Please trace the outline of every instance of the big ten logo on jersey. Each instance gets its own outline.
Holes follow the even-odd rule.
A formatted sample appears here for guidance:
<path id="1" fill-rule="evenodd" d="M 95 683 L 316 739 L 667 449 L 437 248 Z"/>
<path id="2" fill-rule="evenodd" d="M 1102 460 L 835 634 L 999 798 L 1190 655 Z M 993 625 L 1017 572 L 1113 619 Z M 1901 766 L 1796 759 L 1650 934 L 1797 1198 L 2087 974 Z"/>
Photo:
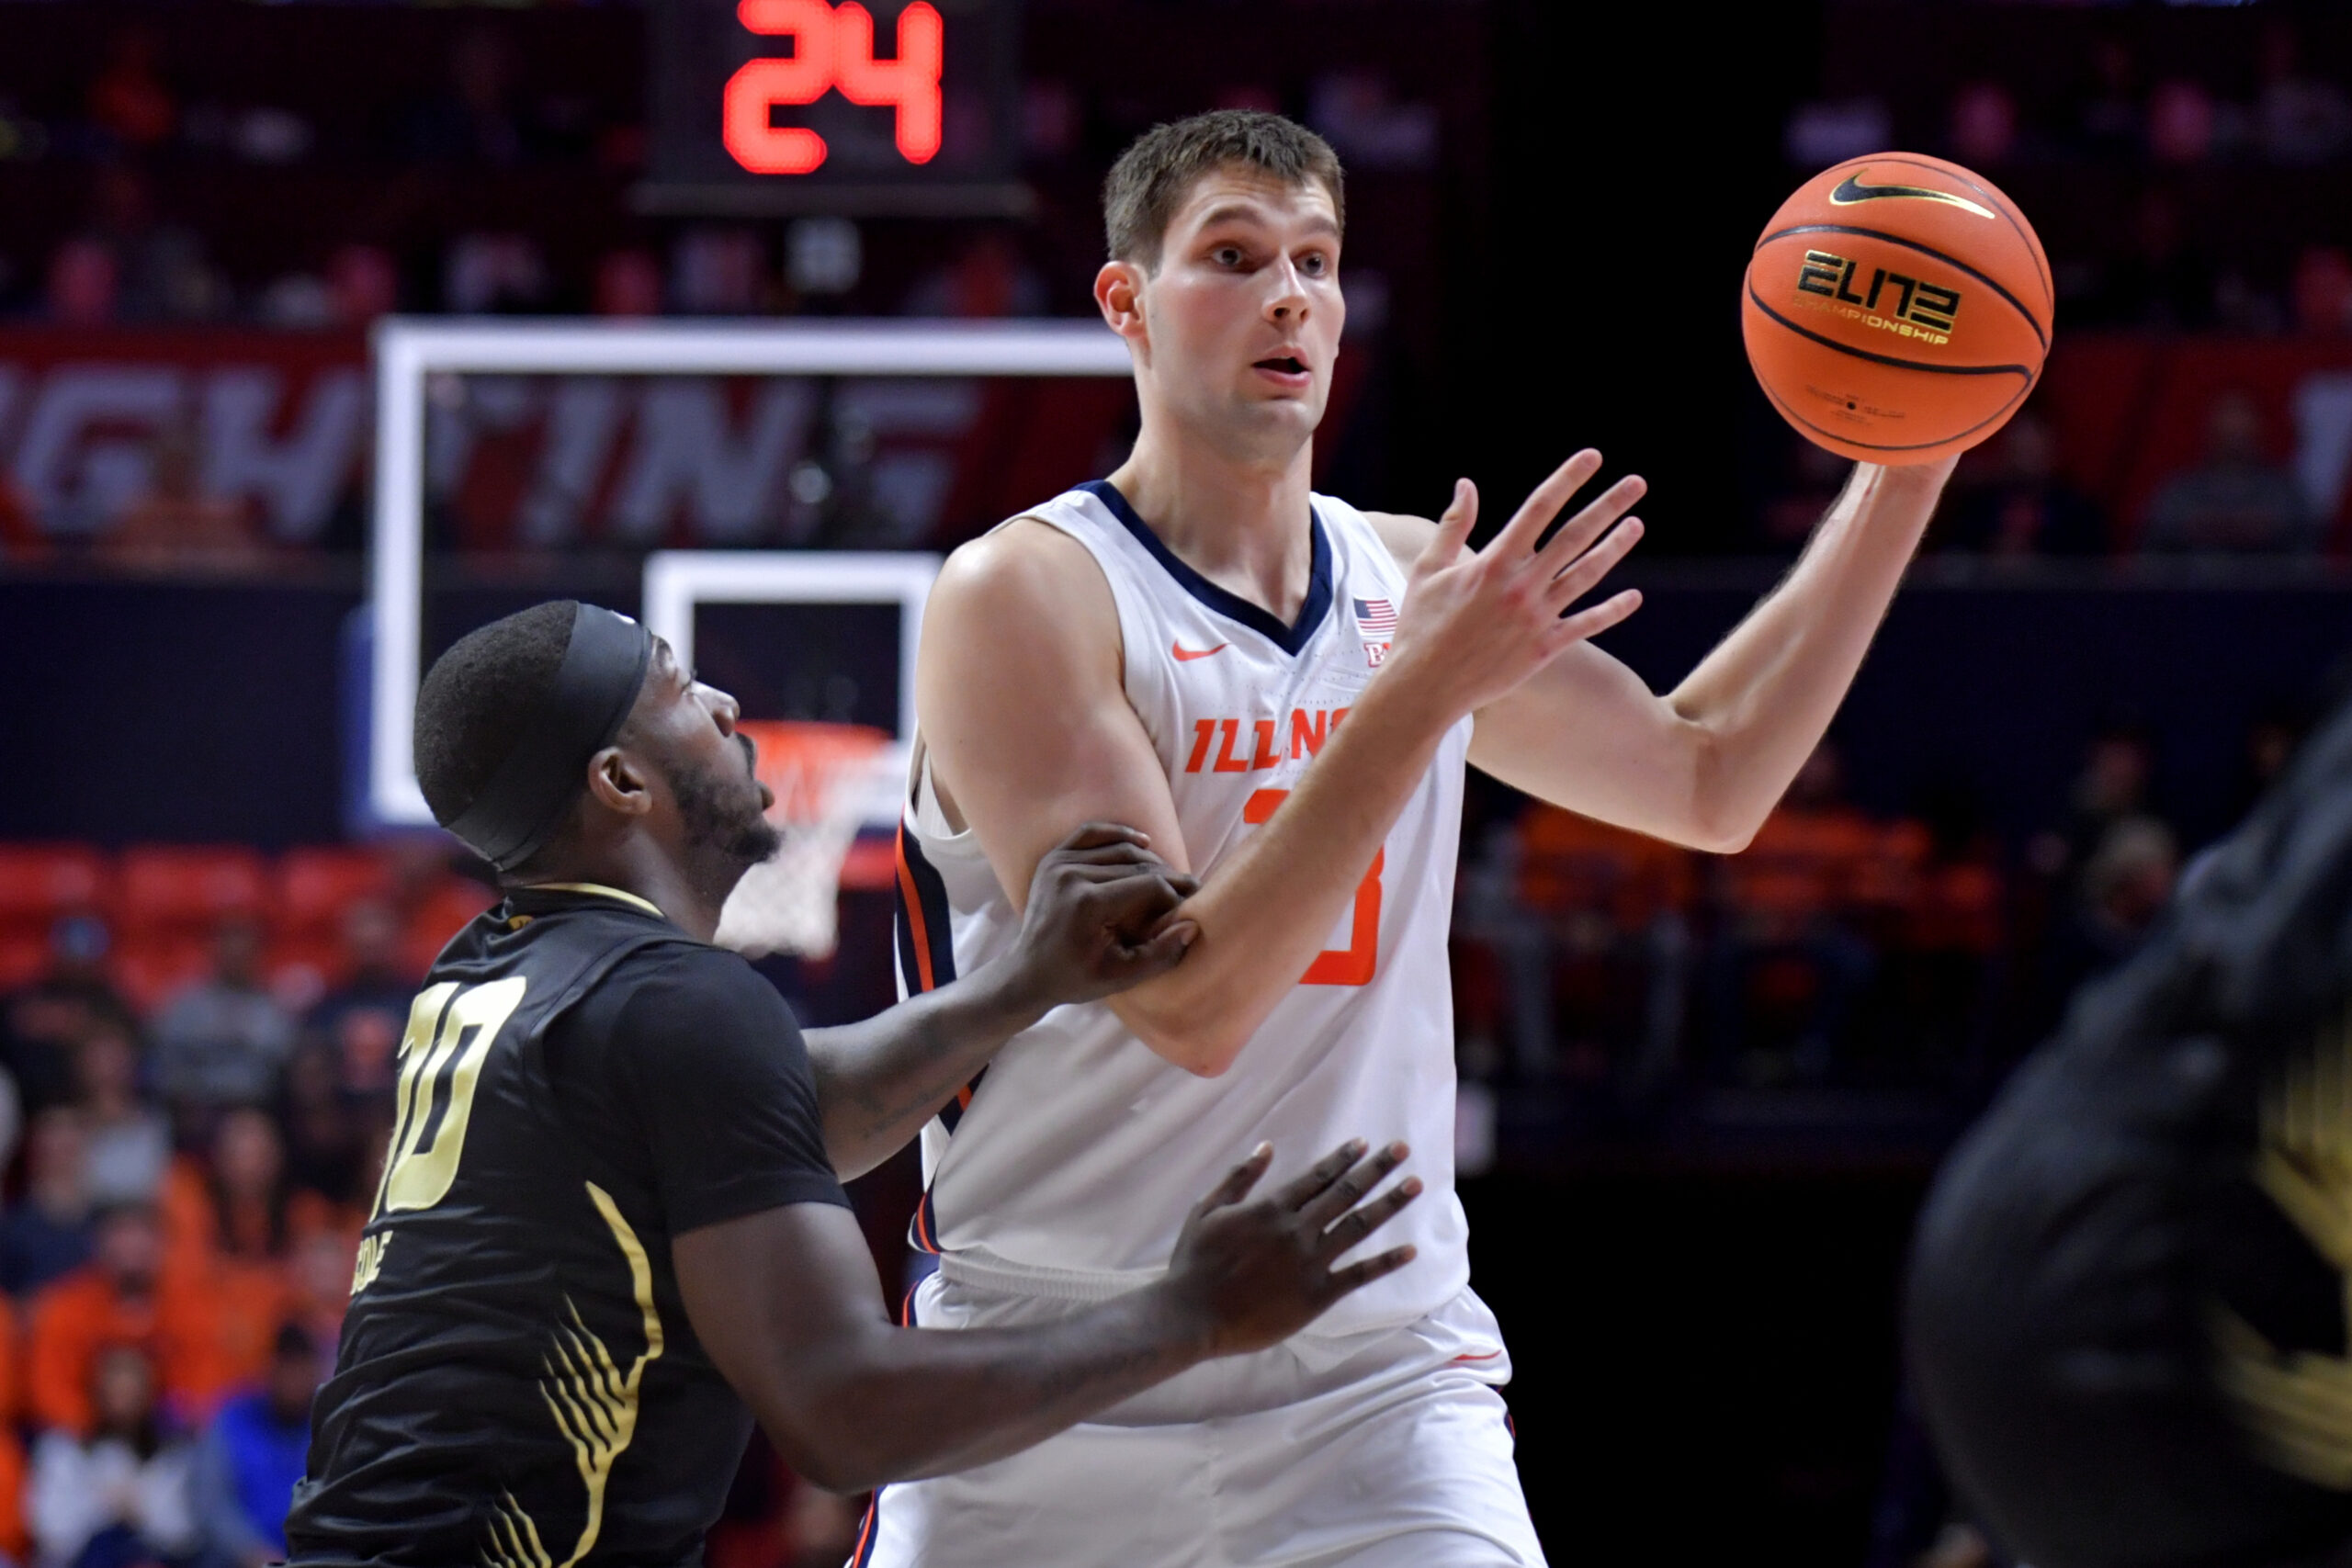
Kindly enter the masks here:
<path id="1" fill-rule="evenodd" d="M 1390 650 L 1397 622 L 1396 613 L 1392 603 L 1385 598 L 1363 599 L 1351 597 L 1351 604 L 1362 640 L 1368 668 L 1378 670 Z"/>
<path id="2" fill-rule="evenodd" d="M 790 40 L 791 57 L 752 60 L 730 76 L 724 94 L 722 139 L 729 152 L 747 170 L 763 175 L 808 175 L 827 159 L 827 143 L 814 130 L 773 124 L 777 106 L 809 106 L 834 89 L 854 104 L 896 109 L 895 145 L 909 164 L 925 164 L 939 152 L 942 140 L 941 79 L 944 54 L 944 26 L 940 12 L 925 0 L 908 5 L 898 17 L 894 60 L 876 59 L 873 16 L 854 0 L 834 6 L 822 0 L 741 0 L 736 15 L 745 29 L 763 37 Z"/>
<path id="3" fill-rule="evenodd" d="M 1934 346 L 1948 343 L 1962 299 L 1958 290 L 1874 266 L 1867 290 L 1856 289 L 1857 262 L 1825 251 L 1807 250 L 1796 286 L 1799 292 L 1821 297 L 1828 302 L 1800 300 L 1797 304 L 1861 321 L 1865 325 Z M 1882 314 L 1882 303 L 1893 307 Z"/>
<path id="4" fill-rule="evenodd" d="M 1311 759 L 1350 710 L 1341 706 L 1324 709 L 1294 708 L 1286 718 L 1202 718 L 1194 721 L 1193 742 L 1183 772 L 1190 773 L 1242 773 L 1271 771 L 1287 762 Z"/>

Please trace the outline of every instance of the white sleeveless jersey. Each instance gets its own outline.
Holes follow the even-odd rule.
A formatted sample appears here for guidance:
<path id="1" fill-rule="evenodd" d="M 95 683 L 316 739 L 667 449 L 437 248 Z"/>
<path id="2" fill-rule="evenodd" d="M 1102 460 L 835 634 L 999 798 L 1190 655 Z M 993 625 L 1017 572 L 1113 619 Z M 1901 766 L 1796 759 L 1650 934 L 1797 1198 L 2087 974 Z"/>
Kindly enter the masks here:
<path id="1" fill-rule="evenodd" d="M 916 1245 L 940 1252 L 948 1277 L 984 1289 L 1094 1300 L 1145 1283 L 1163 1269 L 1190 1208 L 1261 1140 L 1276 1148 L 1269 1188 L 1351 1137 L 1408 1141 L 1427 1191 L 1366 1247 L 1418 1246 L 1416 1262 L 1346 1299 L 1309 1332 L 1327 1337 L 1417 1322 L 1467 1285 L 1466 1224 L 1452 1183 L 1455 1077 L 1447 950 L 1469 719 L 1450 732 L 1314 964 L 1219 1078 L 1202 1078 L 1163 1061 L 1100 1003 L 1059 1008 L 1012 1042 L 922 1135 L 927 1193 L 914 1224 Z M 1167 550 L 1110 484 L 1096 480 L 1024 514 L 1059 529 L 1091 551 L 1110 584 L 1123 637 L 1125 693 L 1165 766 L 1193 871 L 1207 875 L 1275 810 L 1387 653 L 1407 580 L 1367 520 L 1346 503 L 1315 496 L 1312 585 L 1295 627 L 1204 579 Z M 1012 944 L 1019 920 L 971 834 L 949 832 L 928 784 L 918 738 L 915 785 L 900 834 L 899 952 L 902 989 L 923 990 L 977 967 Z"/>

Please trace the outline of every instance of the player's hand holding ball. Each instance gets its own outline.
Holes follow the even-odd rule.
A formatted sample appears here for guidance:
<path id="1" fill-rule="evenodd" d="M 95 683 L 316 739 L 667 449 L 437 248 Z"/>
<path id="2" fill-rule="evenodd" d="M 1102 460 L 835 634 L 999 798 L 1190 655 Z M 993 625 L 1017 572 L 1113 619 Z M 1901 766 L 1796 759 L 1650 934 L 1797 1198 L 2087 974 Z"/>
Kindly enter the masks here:
<path id="1" fill-rule="evenodd" d="M 1774 215 L 1754 250 L 1743 288 L 1743 333 L 1752 368 L 1773 406 L 1807 439 L 1843 457 L 1886 465 L 1921 465 L 1950 458 L 1992 435 L 2016 412 L 2038 382 L 2051 341 L 2054 298 L 2048 263 L 2032 228 L 2014 204 L 1991 183 L 1958 164 L 1918 154 L 1891 152 L 1847 161 L 1808 180 Z"/>
<path id="2" fill-rule="evenodd" d="M 1382 679 L 1428 689 L 1449 717 L 1473 711 L 1513 690 L 1567 648 L 1623 621 L 1638 608 L 1641 595 L 1632 589 L 1567 615 L 1643 536 L 1643 525 L 1626 513 L 1647 490 L 1638 476 L 1623 478 L 1566 521 L 1538 549 L 1544 529 L 1601 467 L 1599 452 L 1577 452 L 1538 486 L 1485 549 L 1472 552 L 1466 543 L 1478 515 L 1476 486 L 1463 479 L 1430 542 L 1414 565 L 1392 650 L 1383 667 Z"/>
<path id="3" fill-rule="evenodd" d="M 1397 1142 L 1371 1154 L 1357 1141 L 1342 1146 L 1272 1195 L 1251 1201 L 1247 1197 L 1271 1163 L 1272 1149 L 1262 1145 L 1193 1210 L 1181 1234 L 1166 1278 L 1154 1289 L 1162 1310 L 1175 1314 L 1188 1336 L 1196 1336 L 1213 1356 L 1237 1354 L 1272 1347 L 1302 1329 L 1343 1296 L 1411 1262 L 1415 1249 L 1404 1246 L 1337 1269 L 1332 1264 L 1420 1195 L 1421 1181 L 1409 1177 L 1376 1198 L 1364 1201 L 1410 1152 Z"/>

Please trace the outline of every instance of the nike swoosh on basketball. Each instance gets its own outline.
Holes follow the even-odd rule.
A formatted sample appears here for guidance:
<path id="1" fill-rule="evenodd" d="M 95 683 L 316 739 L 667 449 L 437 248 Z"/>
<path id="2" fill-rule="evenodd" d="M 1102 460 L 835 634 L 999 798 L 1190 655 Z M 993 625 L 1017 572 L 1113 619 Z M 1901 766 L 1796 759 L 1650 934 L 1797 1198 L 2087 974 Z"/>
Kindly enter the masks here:
<path id="1" fill-rule="evenodd" d="M 1858 175 L 1850 175 L 1830 193 L 1829 199 L 1833 205 L 1850 205 L 1874 199 L 1899 198 L 1927 199 L 1954 206 L 1992 220 L 1997 217 L 1992 210 L 1962 197 L 1932 188 L 1903 185 L 1864 185 Z"/>
<path id="2" fill-rule="evenodd" d="M 1208 657 L 1229 647 L 1230 643 L 1221 643 L 1204 650 L 1193 650 L 1185 649 L 1179 643 L 1171 643 L 1171 651 L 1178 661 L 1189 661 Z"/>

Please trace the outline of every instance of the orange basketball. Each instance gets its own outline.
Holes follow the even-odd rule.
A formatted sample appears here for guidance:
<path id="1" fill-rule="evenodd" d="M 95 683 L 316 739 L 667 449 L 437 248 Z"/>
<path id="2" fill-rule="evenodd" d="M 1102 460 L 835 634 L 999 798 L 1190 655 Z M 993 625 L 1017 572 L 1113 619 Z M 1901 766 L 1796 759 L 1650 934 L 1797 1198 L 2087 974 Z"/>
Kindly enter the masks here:
<path id="1" fill-rule="evenodd" d="M 2030 225 L 2009 199 L 1987 181 L 1955 164 L 1918 154 L 1891 152 L 1847 161 L 1815 175 L 1782 204 L 1756 244 L 1744 282 L 1743 333 L 1751 367 L 1776 408 L 1808 440 L 1850 458 L 1889 464 L 1921 463 L 1959 452 L 1990 436 L 2019 408 L 2041 375 L 2053 322 L 2053 293 L 2046 256 Z"/>

